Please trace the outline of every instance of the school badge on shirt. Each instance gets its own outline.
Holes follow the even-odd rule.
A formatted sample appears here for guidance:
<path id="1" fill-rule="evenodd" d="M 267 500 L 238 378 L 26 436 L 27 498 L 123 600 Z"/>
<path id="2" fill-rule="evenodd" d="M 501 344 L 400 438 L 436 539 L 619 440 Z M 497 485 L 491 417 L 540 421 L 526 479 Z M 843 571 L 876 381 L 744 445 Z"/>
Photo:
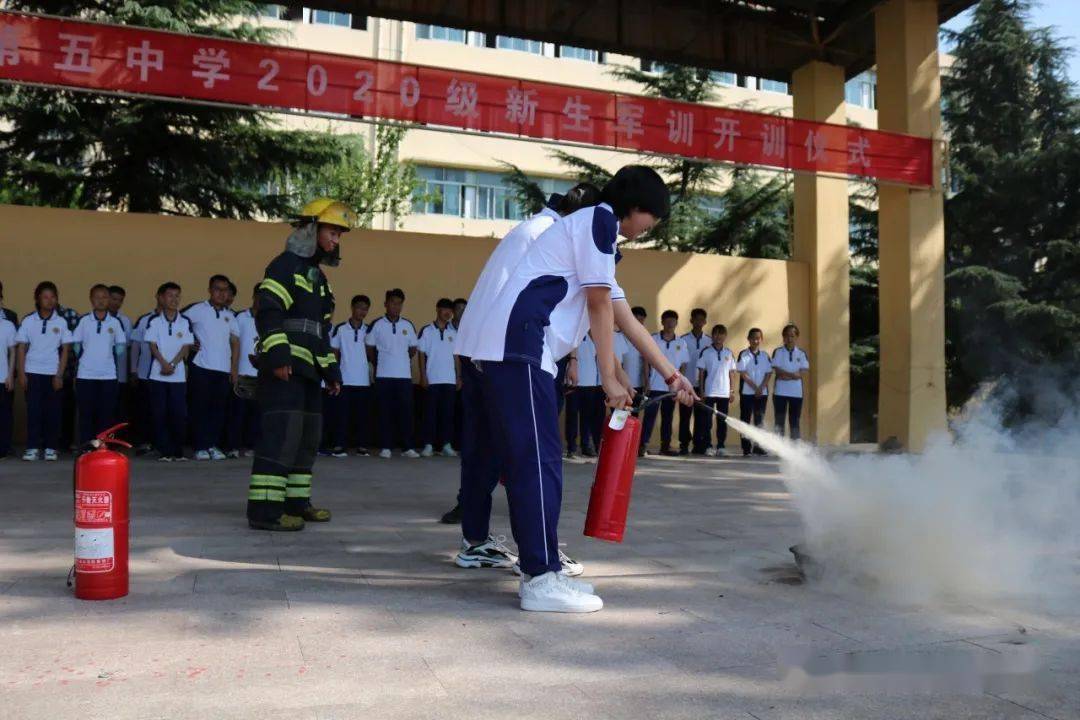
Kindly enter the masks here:
<path id="1" fill-rule="evenodd" d="M 403 333 L 402 331 L 403 336 L 407 336 L 408 334 L 408 333 L 407 329 L 403 329 Z"/>
<path id="2" fill-rule="evenodd" d="M 176 336 L 181 339 L 184 335 L 182 331 L 178 331 Z"/>
<path id="3" fill-rule="evenodd" d="M 111 328 L 107 328 L 108 335 L 109 334 L 114 334 L 114 329 L 110 327 Z"/>
<path id="4" fill-rule="evenodd" d="M 58 327 L 53 327 L 52 330 L 53 333 L 58 334 L 60 333 L 60 328 Z"/>

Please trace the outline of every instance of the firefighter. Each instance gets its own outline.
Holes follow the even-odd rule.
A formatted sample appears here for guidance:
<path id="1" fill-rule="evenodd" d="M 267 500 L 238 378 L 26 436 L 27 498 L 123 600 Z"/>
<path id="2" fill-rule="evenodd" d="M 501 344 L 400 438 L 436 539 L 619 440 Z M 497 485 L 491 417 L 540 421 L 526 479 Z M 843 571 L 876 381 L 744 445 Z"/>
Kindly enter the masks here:
<path id="1" fill-rule="evenodd" d="M 342 203 L 328 198 L 320 198 L 307 203 L 288 238 L 285 250 L 270 263 L 258 288 L 256 321 L 259 338 L 257 401 L 261 416 L 261 433 L 257 446 L 250 480 L 247 512 L 250 528 L 277 531 L 301 531 L 306 522 L 329 522 L 330 512 L 311 505 L 311 471 L 321 437 L 321 382 L 333 396 L 340 392 L 341 376 L 336 358 L 330 347 L 329 331 L 335 302 L 328 282 L 319 265 L 338 266 L 340 236 L 354 224 L 355 214 Z"/>

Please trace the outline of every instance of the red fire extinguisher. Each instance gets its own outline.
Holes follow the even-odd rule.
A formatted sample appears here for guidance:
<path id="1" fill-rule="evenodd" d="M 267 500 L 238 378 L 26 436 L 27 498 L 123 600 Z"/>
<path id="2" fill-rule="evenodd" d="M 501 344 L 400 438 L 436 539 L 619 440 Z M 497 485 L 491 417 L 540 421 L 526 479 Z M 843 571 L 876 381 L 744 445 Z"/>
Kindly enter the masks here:
<path id="1" fill-rule="evenodd" d="M 129 594 L 128 560 L 129 486 L 129 462 L 124 454 L 111 449 L 110 445 L 131 448 L 130 444 L 115 438 L 115 433 L 127 425 L 122 423 L 101 433 L 90 444 L 93 449 L 80 456 L 75 463 L 74 491 L 75 559 L 75 597 L 86 600 L 102 600 L 119 598 Z"/>
<path id="2" fill-rule="evenodd" d="M 660 401 L 673 393 L 666 393 L 650 399 L 632 411 L 620 410 L 613 412 L 611 418 L 604 428 L 595 478 L 591 491 L 584 532 L 586 536 L 617 543 L 622 541 L 624 535 L 642 430 L 640 414 L 647 406 Z"/>

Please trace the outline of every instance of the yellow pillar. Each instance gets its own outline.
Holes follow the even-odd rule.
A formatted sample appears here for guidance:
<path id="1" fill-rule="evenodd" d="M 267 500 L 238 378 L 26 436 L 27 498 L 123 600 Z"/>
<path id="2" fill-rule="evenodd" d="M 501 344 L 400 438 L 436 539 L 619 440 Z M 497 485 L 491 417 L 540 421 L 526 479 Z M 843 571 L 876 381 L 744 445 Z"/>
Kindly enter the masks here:
<path id="1" fill-rule="evenodd" d="M 811 364 L 806 410 L 809 434 L 821 445 L 840 445 L 850 443 L 849 220 L 847 179 L 798 173 L 794 180 L 795 198 L 793 258 L 810 266 L 809 327 L 802 328 L 802 336 Z M 845 124 L 844 70 L 840 67 L 820 62 L 811 62 L 796 71 L 793 76 L 794 115 L 797 119 Z"/>
<path id="2" fill-rule="evenodd" d="M 882 185 L 879 192 L 880 328 L 881 371 L 880 369 L 878 435 L 881 442 L 894 437 L 907 449 L 921 451 L 930 435 L 946 427 L 944 333 L 944 221 L 940 150 L 942 137 L 938 45 L 938 0 L 890 0 L 876 10 L 878 128 L 933 139 L 934 143 L 934 188 L 924 189 Z"/>

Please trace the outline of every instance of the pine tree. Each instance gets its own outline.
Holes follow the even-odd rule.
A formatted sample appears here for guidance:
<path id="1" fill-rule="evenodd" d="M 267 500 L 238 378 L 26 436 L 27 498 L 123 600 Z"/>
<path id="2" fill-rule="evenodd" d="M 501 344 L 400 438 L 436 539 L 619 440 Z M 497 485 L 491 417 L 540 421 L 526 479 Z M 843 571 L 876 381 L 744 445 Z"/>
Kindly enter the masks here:
<path id="1" fill-rule="evenodd" d="M 1032 366 L 1077 365 L 1080 355 L 1080 106 L 1064 71 L 1068 53 L 1049 30 L 1030 27 L 1028 0 L 981 0 L 967 29 L 953 35 L 955 61 L 943 84 L 944 115 L 951 141 L 951 169 L 957 193 L 946 202 L 948 391 L 950 404 L 961 405 L 981 382 L 1029 371 Z"/>
<path id="2" fill-rule="evenodd" d="M 125 98 L 23 86 L 6 86 L 0 90 L 0 166 L 5 202 L 70 207 L 239 218 L 282 217 L 295 207 L 294 199 L 284 190 L 273 191 L 275 177 L 306 173 L 341 156 L 341 142 L 326 133 L 282 130 L 269 113 L 136 98 Z M 274 40 L 275 33 L 245 20 L 255 14 L 259 4 L 240 0 L 172 0 L 153 3 L 128 0 L 84 0 L 78 1 L 14 0 L 5 4 L 10 9 L 260 42 Z"/>

